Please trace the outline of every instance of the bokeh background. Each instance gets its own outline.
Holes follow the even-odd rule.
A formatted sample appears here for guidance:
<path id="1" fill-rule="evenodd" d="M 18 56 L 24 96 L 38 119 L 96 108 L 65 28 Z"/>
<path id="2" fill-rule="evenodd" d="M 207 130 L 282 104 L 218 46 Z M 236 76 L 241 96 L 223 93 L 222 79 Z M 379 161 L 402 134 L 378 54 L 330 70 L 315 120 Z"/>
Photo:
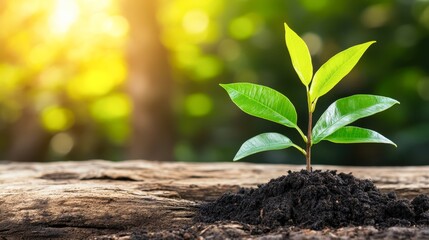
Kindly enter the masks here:
<path id="1" fill-rule="evenodd" d="M 253 82 L 273 87 L 288 96 L 297 108 L 300 128 L 306 129 L 306 105 L 304 88 L 293 70 L 285 44 L 283 22 L 287 22 L 309 45 L 315 69 L 336 53 L 355 44 L 373 40 L 378 42 L 370 47 L 356 67 L 332 92 L 321 99 L 315 114 L 315 121 L 333 100 L 352 94 L 369 93 L 393 97 L 402 103 L 385 112 L 359 121 L 357 125 L 376 130 L 397 143 L 399 148 L 375 144 L 341 145 L 323 142 L 313 147 L 313 163 L 319 164 L 366 165 L 429 165 L 429 0 L 382 0 L 378 1 L 326 0 L 233 0 L 164 0 L 150 1 L 128 0 L 0 0 L 0 159 L 16 161 L 40 161 L 81 160 L 97 158 L 112 160 L 137 159 L 191 161 L 231 161 L 243 141 L 262 132 L 278 131 L 300 142 L 295 131 L 245 114 L 232 104 L 227 95 L 217 84 L 235 82 Z M 304 157 L 293 149 L 256 154 L 244 161 L 280 163 L 304 163 Z"/>

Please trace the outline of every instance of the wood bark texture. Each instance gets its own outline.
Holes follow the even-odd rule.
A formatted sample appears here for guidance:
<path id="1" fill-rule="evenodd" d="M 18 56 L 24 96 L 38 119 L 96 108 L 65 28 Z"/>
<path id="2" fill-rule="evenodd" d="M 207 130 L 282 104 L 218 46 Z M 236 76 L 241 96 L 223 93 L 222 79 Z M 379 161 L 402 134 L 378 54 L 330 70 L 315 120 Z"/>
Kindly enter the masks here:
<path id="1" fill-rule="evenodd" d="M 286 174 L 288 170 L 300 170 L 306 166 L 254 164 L 244 163 L 193 163 L 159 162 L 137 160 L 118 162 L 111 162 L 99 160 L 80 162 L 30 163 L 0 163 L 0 239 L 136 239 L 140 236 L 169 230 L 192 226 L 192 219 L 200 203 L 213 200 L 228 191 L 235 191 L 242 187 L 254 187 L 271 179 Z M 336 169 L 340 172 L 353 173 L 356 177 L 372 179 L 380 189 L 387 192 L 395 191 L 399 197 L 410 198 L 420 194 L 429 194 L 429 166 L 409 167 L 358 167 L 314 166 L 314 169 Z M 238 231 L 237 234 L 248 234 L 243 224 L 209 224 L 200 230 L 201 236 L 206 237 L 212 231 Z M 315 236 L 323 237 L 324 232 L 297 230 L 291 229 L 288 236 L 308 237 Z M 284 237 L 284 233 L 270 234 L 273 239 Z M 357 232 L 356 228 L 343 231 Z M 429 228 L 427 232 L 429 238 Z"/>

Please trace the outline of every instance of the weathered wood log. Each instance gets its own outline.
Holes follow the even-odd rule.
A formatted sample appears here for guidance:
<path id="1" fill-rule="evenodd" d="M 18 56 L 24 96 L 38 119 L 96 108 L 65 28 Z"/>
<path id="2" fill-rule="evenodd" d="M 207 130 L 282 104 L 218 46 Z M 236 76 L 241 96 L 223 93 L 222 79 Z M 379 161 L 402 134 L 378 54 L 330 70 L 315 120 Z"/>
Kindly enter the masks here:
<path id="1" fill-rule="evenodd" d="M 300 170 L 304 166 L 236 163 L 164 163 L 144 161 L 134 161 L 112 162 L 97 160 L 79 162 L 31 163 L 0 163 L 0 239 L 54 238 L 79 239 L 83 238 L 126 239 L 138 233 L 155 232 L 193 225 L 192 219 L 199 204 L 203 201 L 211 201 L 228 191 L 235 191 L 241 187 L 254 187 L 273 178 L 286 174 L 288 170 Z M 382 191 L 395 191 L 399 197 L 411 198 L 419 194 L 429 194 L 429 166 L 411 167 L 358 167 L 314 166 L 315 169 L 336 169 L 340 172 L 352 172 L 357 178 L 371 178 Z"/>

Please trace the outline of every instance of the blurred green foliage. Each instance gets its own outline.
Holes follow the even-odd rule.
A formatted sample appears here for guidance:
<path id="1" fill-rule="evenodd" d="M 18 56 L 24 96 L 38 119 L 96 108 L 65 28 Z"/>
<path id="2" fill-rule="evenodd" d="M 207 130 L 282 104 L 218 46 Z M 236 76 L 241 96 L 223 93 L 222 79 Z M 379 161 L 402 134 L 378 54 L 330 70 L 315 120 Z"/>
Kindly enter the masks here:
<path id="1" fill-rule="evenodd" d="M 369 93 L 393 97 L 402 103 L 399 107 L 359 122 L 360 126 L 375 129 L 399 145 L 397 149 L 387 146 L 362 144 L 354 146 L 323 143 L 314 148 L 313 163 L 319 164 L 394 165 L 429 164 L 429 60 L 429 2 L 424 0 L 383 0 L 379 1 L 323 0 L 270 1 L 254 0 L 161 0 L 158 15 L 163 43 L 167 48 L 175 82 L 175 111 L 178 140 L 175 149 L 176 160 L 185 161 L 231 161 L 241 142 L 258 133 L 273 131 L 283 132 L 284 128 L 247 116 L 235 108 L 217 84 L 243 81 L 263 84 L 279 90 L 288 96 L 298 109 L 306 110 L 304 91 L 294 72 L 285 46 L 283 22 L 287 22 L 309 45 L 316 69 L 331 56 L 343 49 L 362 42 L 373 40 L 378 41 L 365 55 L 354 70 L 327 96 L 320 100 L 315 115 L 317 119 L 331 102 L 343 96 L 359 93 Z M 11 143 L 12 128 L 27 108 L 31 108 L 49 136 L 49 160 L 100 158 L 123 159 L 125 146 L 130 133 L 129 116 L 134 109 L 124 88 L 127 72 L 124 47 L 126 43 L 129 25 L 121 14 L 119 0 L 75 1 L 38 0 L 30 1 L 17 0 L 0 2 L 0 156 L 3 160 Z M 258 154 L 248 160 L 259 162 L 304 163 L 303 157 L 293 151 L 286 150 Z M 298 118 L 305 119 L 305 112 L 298 112 Z M 300 136 L 287 132 L 295 140 Z"/>
<path id="2" fill-rule="evenodd" d="M 377 129 L 398 144 L 398 149 L 388 146 L 364 144 L 354 146 L 323 143 L 314 148 L 314 164 L 389 165 L 429 164 L 428 150 L 429 142 L 429 62 L 427 58 L 429 51 L 429 1 L 388 0 L 380 1 L 314 1 L 310 0 L 290 1 L 254 1 L 248 0 L 232 1 L 220 0 L 200 1 L 177 0 L 165 1 L 159 17 L 164 29 L 163 40 L 170 51 L 176 78 L 181 87 L 177 103 L 178 125 L 181 137 L 176 147 L 176 157 L 182 161 L 230 161 L 242 141 L 258 133 L 269 131 L 286 131 L 274 125 L 248 116 L 235 108 L 217 85 L 221 83 L 239 82 L 243 81 L 264 84 L 279 90 L 288 96 L 299 110 L 306 109 L 302 88 L 292 67 L 285 45 L 283 24 L 284 20 L 301 35 L 309 45 L 316 69 L 331 56 L 343 49 L 362 42 L 373 40 L 378 41 L 366 54 L 353 71 L 332 91 L 332 95 L 321 99 L 315 119 L 321 114 L 331 101 L 350 94 L 367 93 L 391 96 L 400 101 L 401 105 L 382 114 L 360 121 L 361 126 Z M 257 162 L 275 162 L 304 163 L 304 159 L 293 151 L 285 150 L 258 154 L 248 159 Z M 299 118 L 305 118 L 305 112 L 298 112 Z"/>

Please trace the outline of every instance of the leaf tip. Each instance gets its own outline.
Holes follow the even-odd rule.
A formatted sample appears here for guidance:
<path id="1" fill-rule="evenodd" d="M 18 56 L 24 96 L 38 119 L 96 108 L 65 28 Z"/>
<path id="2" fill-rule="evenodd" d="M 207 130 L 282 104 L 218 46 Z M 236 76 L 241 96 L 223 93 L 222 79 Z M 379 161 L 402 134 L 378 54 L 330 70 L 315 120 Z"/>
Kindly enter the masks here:
<path id="1" fill-rule="evenodd" d="M 373 40 L 372 41 L 368 41 L 368 42 L 362 44 L 362 45 L 366 45 L 366 48 L 368 48 L 372 45 L 378 41 Z"/>
<path id="2" fill-rule="evenodd" d="M 371 41 L 370 41 L 360 44 L 361 45 L 367 45 L 368 47 L 377 42 L 378 41 L 373 40 Z"/>
<path id="3" fill-rule="evenodd" d="M 392 104 L 392 106 L 396 104 L 399 104 L 400 106 L 400 102 L 397 100 L 392 98 L 388 98 L 391 100 Z"/>
<path id="4" fill-rule="evenodd" d="M 383 143 L 387 144 L 392 145 L 396 148 L 398 147 L 397 144 L 394 143 L 394 142 L 387 138 L 385 138 L 385 141 Z"/>
<path id="5" fill-rule="evenodd" d="M 289 29 L 289 27 L 286 22 L 284 22 L 284 26 L 285 30 Z"/>
<path id="6" fill-rule="evenodd" d="M 229 84 L 221 84 L 223 83 L 219 84 L 219 86 L 226 90 L 227 90 L 227 85 Z"/>

